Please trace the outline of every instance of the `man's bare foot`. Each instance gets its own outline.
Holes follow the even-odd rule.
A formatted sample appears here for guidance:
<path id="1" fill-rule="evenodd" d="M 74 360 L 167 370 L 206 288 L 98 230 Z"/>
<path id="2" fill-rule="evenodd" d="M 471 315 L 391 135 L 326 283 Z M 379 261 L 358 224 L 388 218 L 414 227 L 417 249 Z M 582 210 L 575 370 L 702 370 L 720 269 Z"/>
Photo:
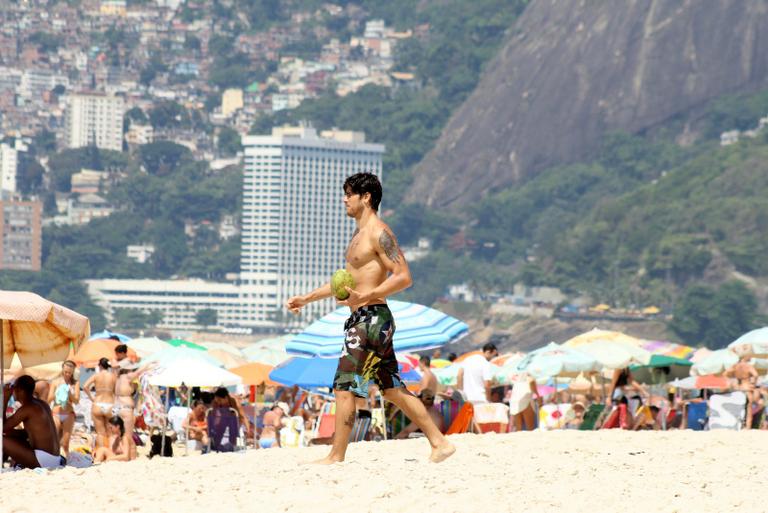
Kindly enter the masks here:
<path id="1" fill-rule="evenodd" d="M 336 463 L 343 462 L 344 459 L 329 455 L 329 456 L 321 459 L 308 462 L 308 464 L 317 465 L 330 465 Z"/>
<path id="2" fill-rule="evenodd" d="M 432 452 L 429 458 L 431 462 L 435 463 L 439 463 L 443 461 L 448 458 L 455 453 L 456 449 L 452 443 L 447 440 L 439 446 L 432 449 Z"/>

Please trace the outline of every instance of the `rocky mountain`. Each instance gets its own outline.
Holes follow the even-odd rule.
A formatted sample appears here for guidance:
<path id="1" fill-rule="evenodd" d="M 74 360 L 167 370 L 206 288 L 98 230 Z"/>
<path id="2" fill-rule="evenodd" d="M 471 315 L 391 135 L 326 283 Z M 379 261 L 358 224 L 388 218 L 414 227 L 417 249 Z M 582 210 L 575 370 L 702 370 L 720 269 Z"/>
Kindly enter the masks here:
<path id="1" fill-rule="evenodd" d="M 707 0 L 623 0 L 619 2 L 534 0 L 510 30 L 506 45 L 488 65 L 477 88 L 452 117 L 435 146 L 414 171 L 414 183 L 407 199 L 437 207 L 459 208 L 486 195 L 489 191 L 519 183 L 550 166 L 582 160 L 592 155 L 604 134 L 613 131 L 641 133 L 676 118 L 694 121 L 698 110 L 712 99 L 725 94 L 749 92 L 768 86 L 768 4 L 762 0 Z"/>

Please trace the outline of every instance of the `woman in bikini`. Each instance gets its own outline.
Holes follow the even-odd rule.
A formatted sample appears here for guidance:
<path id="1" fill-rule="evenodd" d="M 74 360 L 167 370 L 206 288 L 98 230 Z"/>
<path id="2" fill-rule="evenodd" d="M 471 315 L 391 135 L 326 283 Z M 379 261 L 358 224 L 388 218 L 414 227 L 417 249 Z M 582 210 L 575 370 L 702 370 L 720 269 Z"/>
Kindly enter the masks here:
<path id="1" fill-rule="evenodd" d="M 188 430 L 188 439 L 200 441 L 205 451 L 209 443 L 207 429 L 206 409 L 204 403 L 199 400 L 195 400 L 193 404 L 192 410 L 182 424 L 183 428 Z"/>
<path id="2" fill-rule="evenodd" d="M 52 403 L 52 412 L 54 420 L 60 439 L 60 445 L 64 452 L 65 457 L 69 457 L 69 445 L 74 426 L 75 416 L 74 405 L 78 403 L 80 399 L 80 390 L 79 385 L 74 377 L 75 363 L 68 360 L 62 363 L 61 376 L 52 381 L 46 401 L 50 404 Z"/>
<path id="3" fill-rule="evenodd" d="M 107 424 L 110 433 L 109 442 L 106 446 L 98 448 L 94 455 L 94 463 L 100 463 L 106 461 L 130 461 L 130 448 L 125 443 L 125 429 L 123 421 L 120 417 L 115 416 L 110 418 Z"/>
<path id="4" fill-rule="evenodd" d="M 126 447 L 130 448 L 129 455 L 129 459 L 134 459 L 137 453 L 135 443 L 133 439 L 135 416 L 134 410 L 135 406 L 134 397 L 136 390 L 133 382 L 144 372 L 144 369 L 135 370 L 137 364 L 133 364 L 126 358 L 117 363 L 118 373 L 115 389 L 115 408 L 119 417 L 123 420 L 124 426 Z"/>
<path id="5" fill-rule="evenodd" d="M 85 393 L 93 403 L 91 412 L 94 426 L 97 434 L 97 440 L 96 447 L 106 447 L 108 438 L 107 427 L 108 420 L 113 416 L 113 411 L 115 400 L 115 388 L 117 377 L 111 370 L 110 364 L 108 358 L 100 358 L 98 365 L 98 371 L 86 381 L 83 387 Z M 91 387 L 95 388 L 95 399 L 91 392 Z"/>

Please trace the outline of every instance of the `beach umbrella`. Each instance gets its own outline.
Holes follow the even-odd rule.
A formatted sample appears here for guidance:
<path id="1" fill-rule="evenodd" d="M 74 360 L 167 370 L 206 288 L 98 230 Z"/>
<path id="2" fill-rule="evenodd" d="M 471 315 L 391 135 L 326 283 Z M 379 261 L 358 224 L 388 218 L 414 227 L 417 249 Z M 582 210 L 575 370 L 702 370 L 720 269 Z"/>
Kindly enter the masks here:
<path id="1" fill-rule="evenodd" d="M 409 352 L 436 348 L 460 339 L 468 333 L 468 325 L 462 321 L 431 308 L 418 304 L 392 300 L 387 303 L 393 315 L 396 328 L 393 341 L 395 352 Z M 312 323 L 303 331 L 291 339 L 286 347 L 287 354 L 313 357 L 336 358 L 340 356 L 344 340 L 344 324 L 349 316 L 349 308 L 341 307 Z"/>
<path id="2" fill-rule="evenodd" d="M 599 371 L 600 365 L 595 358 L 570 347 L 563 346 L 552 341 L 551 343 L 528 354 L 518 363 L 517 370 L 521 372 L 527 372 L 536 379 L 541 379 L 562 376 L 575 376 L 582 372 Z"/>
<path id="3" fill-rule="evenodd" d="M 640 347 L 654 354 L 686 359 L 690 359 L 696 349 L 690 346 L 689 346 L 666 341 L 658 341 L 642 340 L 640 343 Z"/>
<path id="4" fill-rule="evenodd" d="M 647 365 L 639 365 L 629 366 L 635 380 L 641 383 L 652 384 L 657 384 L 664 383 L 679 378 L 684 378 L 689 376 L 692 364 L 689 360 L 660 355 L 653 355 Z"/>
<path id="5" fill-rule="evenodd" d="M 695 350 L 694 352 L 688 359 L 695 364 L 703 360 L 713 352 L 706 347 L 702 347 Z"/>
<path id="6" fill-rule="evenodd" d="M 743 335 L 728 345 L 728 347 L 738 354 L 749 354 L 753 356 L 763 358 L 768 357 L 768 327 L 764 327 L 750 331 Z"/>
<path id="7" fill-rule="evenodd" d="M 702 376 L 691 376 L 681 379 L 677 379 L 669 383 L 668 384 L 677 388 L 690 390 L 693 389 L 717 389 L 721 390 L 728 389 L 730 385 L 727 379 L 721 376 L 707 375 Z"/>
<path id="8" fill-rule="evenodd" d="M 261 340 L 243 349 L 242 352 L 248 361 L 253 362 L 258 362 L 273 365 L 277 365 L 287 360 L 289 356 L 286 352 L 285 347 L 292 336 L 285 336 Z"/>
<path id="9" fill-rule="evenodd" d="M 272 381 L 269 377 L 270 372 L 274 369 L 274 366 L 257 362 L 252 362 L 241 366 L 229 369 L 229 371 L 240 376 L 243 380 L 243 384 L 249 386 L 257 386 L 264 384 L 271 386 L 282 386 L 282 384 Z"/>
<path id="10" fill-rule="evenodd" d="M 238 356 L 231 353 L 231 352 L 220 349 L 209 349 L 207 352 L 208 355 L 214 358 L 222 363 L 224 367 L 228 369 L 246 364 L 248 360 L 242 355 Z"/>
<path id="11" fill-rule="evenodd" d="M 202 359 L 193 357 L 183 357 L 166 363 L 156 372 L 149 377 L 149 383 L 154 386 L 177 387 L 184 385 L 188 387 L 226 387 L 241 384 L 243 380 L 240 376 L 207 362 Z"/>
<path id="12" fill-rule="evenodd" d="M 240 357 L 245 357 L 242 351 L 238 348 L 230 344 L 222 342 L 202 342 L 198 345 L 204 346 L 208 351 L 214 350 L 218 350 L 225 351 L 235 356 Z"/>
<path id="13" fill-rule="evenodd" d="M 735 365 L 739 360 L 739 356 L 730 349 L 721 349 L 719 350 L 711 351 L 706 357 L 692 365 L 690 373 L 699 376 L 722 373 Z"/>
<path id="14" fill-rule="evenodd" d="M 625 368 L 633 364 L 637 364 L 644 365 L 649 363 L 651 358 L 651 353 L 635 345 L 618 340 L 602 340 L 598 339 L 578 346 L 578 350 L 592 356 L 603 368 L 612 369 L 618 369 Z"/>
<path id="15" fill-rule="evenodd" d="M 462 354 L 457 357 L 454 361 L 453 363 L 460 363 L 469 358 L 476 355 L 484 355 L 483 351 L 479 350 L 474 350 Z"/>
<path id="16" fill-rule="evenodd" d="M 90 335 L 90 324 L 87 317 L 29 292 L 17 291 L 0 291 L 0 320 L 2 324 L 0 331 L 0 390 L 4 389 L 4 369 L 12 363 L 13 357 L 17 355 L 20 363 L 25 366 L 34 366 L 63 360 L 68 356 L 71 346 L 77 347 Z M 0 462 L 3 462 L 2 445 L 4 412 L 0 413 Z"/>
<path id="17" fill-rule="evenodd" d="M 145 358 L 161 350 L 171 347 L 168 343 L 156 337 L 143 337 L 139 338 L 131 339 L 127 344 L 128 347 L 136 352 L 139 357 Z"/>
<path id="18" fill-rule="evenodd" d="M 133 340 L 129 336 L 119 333 L 110 331 L 105 329 L 99 332 L 92 334 L 88 339 L 108 339 L 112 337 L 116 337 L 119 341 L 123 343 L 127 343 L 128 341 Z"/>
<path id="19" fill-rule="evenodd" d="M 564 342 L 562 345 L 571 348 L 577 348 L 582 345 L 597 341 L 620 342 L 636 346 L 640 345 L 642 340 L 617 331 L 602 330 L 597 328 L 591 330 L 576 336 Z"/>
<path id="20" fill-rule="evenodd" d="M 143 364 L 155 362 L 162 367 L 167 367 L 177 360 L 196 359 L 204 361 L 204 362 L 217 367 L 222 367 L 223 363 L 206 352 L 182 346 L 176 347 L 170 346 L 149 356 L 143 360 Z"/>
<path id="21" fill-rule="evenodd" d="M 191 349 L 203 351 L 207 351 L 208 349 L 201 345 L 182 339 L 175 338 L 167 341 L 168 344 L 175 347 L 185 347 Z"/>
<path id="22" fill-rule="evenodd" d="M 437 377 L 438 383 L 444 386 L 457 386 L 458 372 L 461 367 L 460 365 L 454 364 L 446 367 L 432 369 L 433 374 Z"/>
<path id="23" fill-rule="evenodd" d="M 101 358 L 106 358 L 111 361 L 115 359 L 115 348 L 123 343 L 113 339 L 89 339 L 82 344 L 78 350 L 74 353 L 73 361 L 79 365 L 87 367 L 95 367 Z M 130 360 L 134 362 L 138 360 L 138 356 L 134 350 L 129 347 L 127 355 Z"/>
<path id="24" fill-rule="evenodd" d="M 512 355 L 504 359 L 502 364 L 496 364 L 493 368 L 493 377 L 494 381 L 500 384 L 511 384 L 521 373 L 517 368 L 518 365 L 526 355 L 523 353 L 509 353 Z M 493 363 L 498 360 L 495 359 L 490 362 Z"/>
<path id="25" fill-rule="evenodd" d="M 294 357 L 274 368 L 269 374 L 269 378 L 276 382 L 289 386 L 298 386 L 304 388 L 312 388 L 325 387 L 332 388 L 338 361 L 331 359 L 317 357 L 313 358 L 308 358 Z"/>
<path id="26" fill-rule="evenodd" d="M 432 359 L 430 363 L 430 367 L 433 368 L 443 368 L 453 364 L 450 360 L 438 358 L 436 359 Z"/>

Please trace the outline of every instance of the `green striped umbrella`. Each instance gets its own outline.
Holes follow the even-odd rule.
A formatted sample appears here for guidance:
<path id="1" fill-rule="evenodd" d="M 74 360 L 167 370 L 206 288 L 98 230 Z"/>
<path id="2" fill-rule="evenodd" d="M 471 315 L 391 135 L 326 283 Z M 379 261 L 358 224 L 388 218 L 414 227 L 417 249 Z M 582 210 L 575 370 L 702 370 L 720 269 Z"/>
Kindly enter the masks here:
<path id="1" fill-rule="evenodd" d="M 658 384 L 688 377 L 693 363 L 689 360 L 663 355 L 652 355 L 648 365 L 641 365 L 629 366 L 635 380 L 641 383 L 650 384 Z"/>
<path id="2" fill-rule="evenodd" d="M 186 347 L 190 349 L 194 349 L 202 351 L 207 351 L 207 348 L 203 346 L 181 339 L 172 339 L 167 341 L 168 344 L 175 347 Z"/>

